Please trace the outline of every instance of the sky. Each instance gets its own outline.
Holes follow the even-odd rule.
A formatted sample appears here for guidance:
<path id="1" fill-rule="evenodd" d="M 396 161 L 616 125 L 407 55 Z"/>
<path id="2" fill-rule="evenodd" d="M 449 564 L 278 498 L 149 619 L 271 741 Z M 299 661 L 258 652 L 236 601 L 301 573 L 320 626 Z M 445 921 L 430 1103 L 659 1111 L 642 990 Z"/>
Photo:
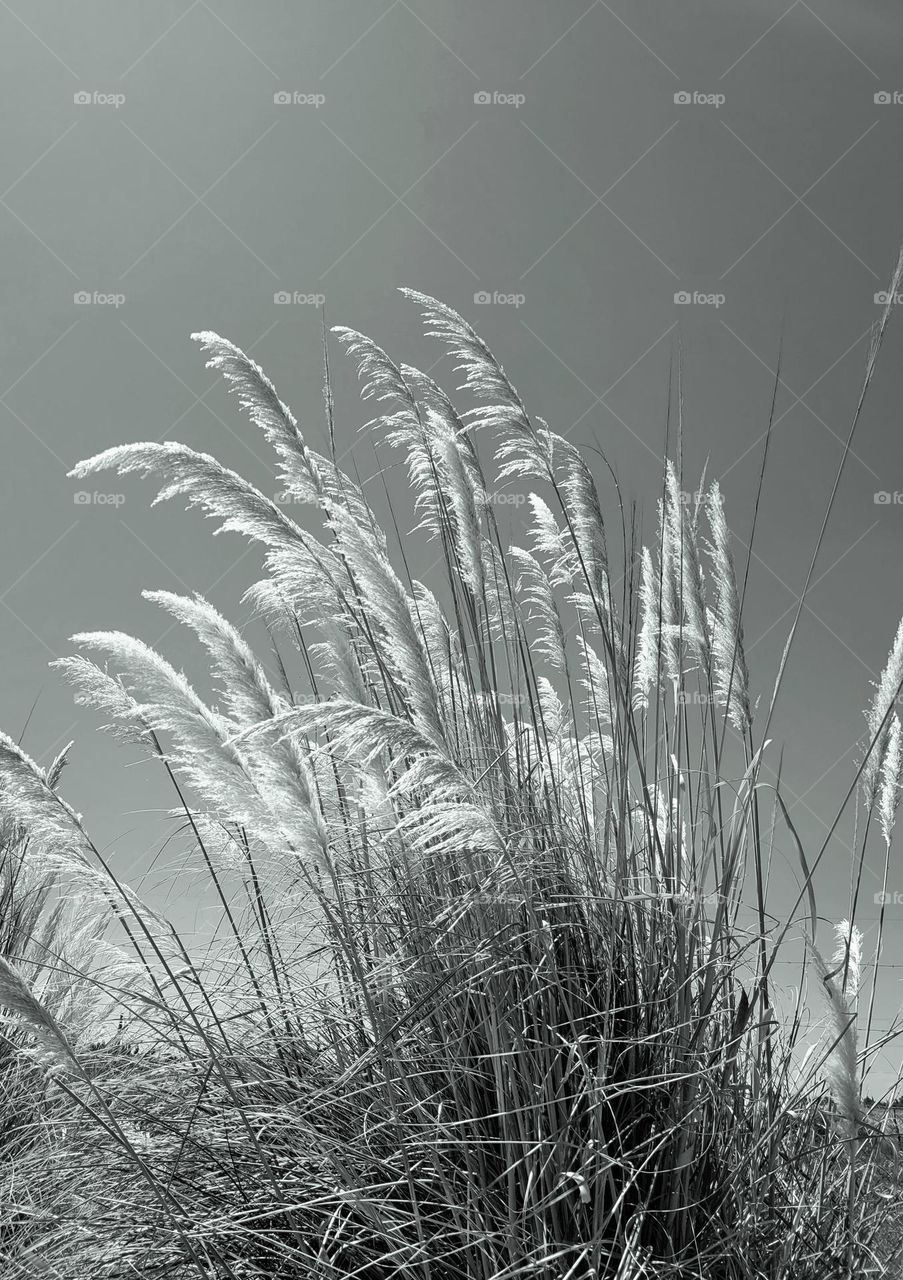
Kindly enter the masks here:
<path id="1" fill-rule="evenodd" d="M 76 739 L 63 790 L 124 874 L 155 880 L 172 797 L 157 775 L 100 734 L 47 663 L 72 651 L 71 634 L 96 628 L 132 631 L 190 671 L 194 649 L 139 592 L 143 589 L 199 590 L 237 623 L 249 617 L 241 598 L 260 568 L 257 553 L 170 504 L 150 510 L 151 484 L 99 476 L 83 491 L 65 473 L 79 459 L 126 440 L 176 439 L 216 456 L 271 493 L 271 460 L 188 336 L 212 328 L 247 349 L 265 368 L 316 448 L 324 445 L 319 313 L 369 334 L 399 360 L 427 367 L 439 352 L 422 341 L 418 312 L 395 291 L 406 284 L 453 304 L 486 336 L 532 410 L 577 443 L 600 445 L 648 517 L 658 492 L 670 363 L 680 355 L 683 370 L 685 475 L 720 479 L 742 566 L 779 350 L 783 352 L 773 442 L 750 578 L 746 639 L 755 692 L 768 697 L 860 390 L 871 329 L 903 235 L 903 76 L 898 69 L 903 20 L 897 1 L 647 0 L 320 0 L 316 2 L 0 0 L 3 111 L 0 115 L 0 499 L 0 724 L 45 763 L 71 738 Z M 903 611 L 903 442 L 900 431 L 903 329 L 892 325 L 831 518 L 770 736 L 784 747 L 784 793 L 808 853 L 819 850 L 853 776 L 866 706 Z M 889 1027 L 901 1007 L 903 868 L 892 850 L 885 956 L 875 1022 Z M 357 428 L 372 414 L 359 404 L 354 373 L 334 350 L 338 443 L 366 481 L 379 464 Z M 845 915 L 851 862 L 849 826 L 831 839 L 818 880 L 819 911 L 827 922 Z M 875 841 L 866 867 L 860 921 L 873 945 L 882 851 Z M 775 851 L 773 909 L 793 901 L 796 855 L 780 836 Z M 387 479 L 393 496 L 405 492 L 399 468 Z M 169 887 L 181 914 L 192 898 Z"/>

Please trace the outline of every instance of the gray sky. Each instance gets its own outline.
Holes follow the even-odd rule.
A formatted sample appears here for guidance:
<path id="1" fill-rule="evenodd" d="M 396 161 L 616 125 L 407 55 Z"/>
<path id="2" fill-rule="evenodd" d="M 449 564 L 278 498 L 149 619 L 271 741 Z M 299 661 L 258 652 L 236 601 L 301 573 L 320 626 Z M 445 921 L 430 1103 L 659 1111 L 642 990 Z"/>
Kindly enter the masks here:
<path id="1" fill-rule="evenodd" d="M 747 636 L 757 692 L 770 689 L 860 386 L 870 328 L 903 232 L 903 101 L 876 102 L 875 94 L 901 92 L 903 20 L 897 2 L 667 0 L 327 0 L 287 3 L 0 0 L 2 84 L 0 431 L 5 539 L 0 554 L 0 724 L 17 735 L 41 691 L 25 744 L 43 758 L 76 736 L 66 791 L 127 872 L 147 868 L 166 830 L 157 810 L 173 801 L 163 784 L 99 735 L 46 665 L 78 630 L 123 628 L 154 643 L 168 622 L 138 595 L 142 588 L 199 589 L 236 621 L 258 560 L 237 538 L 212 539 L 201 519 L 169 505 L 149 511 L 150 485 L 101 477 L 89 488 L 125 501 L 76 504 L 67 468 L 114 442 L 168 437 L 213 453 L 270 492 L 269 459 L 187 336 L 210 327 L 254 352 L 317 446 L 323 443 L 318 309 L 302 301 L 276 305 L 274 294 L 325 294 L 328 320 L 364 330 L 403 361 L 429 364 L 439 353 L 421 341 L 417 313 L 393 291 L 406 283 L 456 305 L 489 340 L 534 411 L 577 442 L 599 442 L 620 474 L 624 491 L 654 509 L 670 360 L 681 340 L 685 373 L 685 467 L 721 478 L 734 532 L 746 535 L 782 326 L 785 356 L 773 453 L 750 589 Z M 817 849 L 851 778 L 864 708 L 902 612 L 903 504 L 874 502 L 875 493 L 903 494 L 901 331 L 894 326 L 844 480 L 772 736 L 785 744 L 785 782 L 807 850 Z M 899 907 L 891 908 L 877 1024 L 887 1027 L 900 1006 L 903 948 Z M 818 902 L 827 919 L 844 915 L 849 876 L 848 827 L 826 855 Z M 351 374 L 336 351 L 339 446 L 348 449 L 365 419 Z M 787 902 L 794 868 L 781 841 L 774 902 Z M 177 666 L 193 662 L 190 641 L 171 630 L 161 646 Z M 874 923 L 878 844 L 865 883 L 864 928 Z M 475 302 L 477 292 L 523 296 L 519 305 Z M 376 469 L 367 446 L 355 453 L 362 477 Z M 678 291 L 719 301 L 675 304 Z M 893 857 L 890 888 L 903 890 Z"/>

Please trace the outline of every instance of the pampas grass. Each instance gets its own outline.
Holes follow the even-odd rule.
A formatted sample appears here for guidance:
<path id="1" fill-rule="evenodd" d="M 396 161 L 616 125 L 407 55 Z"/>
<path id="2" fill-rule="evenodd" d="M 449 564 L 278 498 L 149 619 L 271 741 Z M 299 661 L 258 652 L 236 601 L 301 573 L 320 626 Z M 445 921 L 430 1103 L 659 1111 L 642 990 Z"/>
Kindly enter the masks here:
<path id="1" fill-rule="evenodd" d="M 397 559 L 362 486 L 335 462 L 335 398 L 326 362 L 328 456 L 313 450 L 260 366 L 215 332 L 193 335 L 274 454 L 274 479 L 323 527 L 318 537 L 216 459 L 174 443 L 118 445 L 74 467 L 77 479 L 108 469 L 161 478 L 157 501 L 176 498 L 264 548 L 264 576 L 245 597 L 272 637 L 267 656 L 202 596 L 144 593 L 196 636 L 214 693 L 202 699 L 186 675 L 135 637 L 102 630 L 78 635 L 59 669 L 129 748 L 158 761 L 174 787 L 173 836 L 204 877 L 223 926 L 199 953 L 115 876 L 58 790 L 62 761 L 45 773 L 9 739 L 0 739 L 0 825 L 59 881 L 66 936 L 53 945 L 78 979 L 79 1001 L 28 978 L 19 957 L 0 955 L 0 1002 L 54 1072 L 50 1088 L 39 1070 L 2 1097 L 10 1117 L 27 1102 L 32 1141 L 10 1143 L 11 1178 L 27 1181 L 37 1210 L 0 1234 L 4 1264 L 12 1276 L 332 1277 L 505 1280 L 520 1276 L 801 1280 L 886 1274 L 896 1154 L 862 1099 L 882 932 L 862 1044 L 857 995 L 867 970 L 854 909 L 838 929 L 839 949 L 831 970 L 816 947 L 815 875 L 824 850 L 808 859 L 778 789 L 761 772 L 794 624 L 761 729 L 744 640 L 745 576 L 738 577 L 724 498 L 716 479 L 686 503 L 680 466 L 665 458 L 658 526 L 643 530 L 577 446 L 531 415 L 501 364 L 463 316 L 429 296 L 404 290 L 450 357 L 469 405 L 351 328 L 335 330 L 377 415 L 364 424 L 374 440 L 400 454 L 412 489 L 408 515 L 439 555 L 437 576 L 420 582 L 407 554 Z M 884 840 L 886 881 L 901 779 L 899 635 L 869 712 L 858 789 Z M 804 878 L 799 901 L 770 928 L 767 872 L 777 837 L 771 807 L 792 834 Z M 807 1026 L 803 997 L 776 984 L 773 967 L 790 931 L 807 938 L 821 1027 Z M 492 499 L 501 484 L 528 488 L 517 542 L 503 540 Z M 110 969 L 82 962 L 87 938 L 109 949 Z M 63 919 L 43 896 L 28 933 Z M 885 312 L 870 353 L 866 388 L 889 320 Z M 88 924 L 71 917 L 78 890 Z"/>

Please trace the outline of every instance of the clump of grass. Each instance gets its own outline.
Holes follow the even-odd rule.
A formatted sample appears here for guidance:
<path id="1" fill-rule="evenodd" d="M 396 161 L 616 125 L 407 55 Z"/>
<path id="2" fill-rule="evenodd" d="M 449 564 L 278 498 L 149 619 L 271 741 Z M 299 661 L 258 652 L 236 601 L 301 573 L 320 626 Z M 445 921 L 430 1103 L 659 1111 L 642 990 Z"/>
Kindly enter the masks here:
<path id="1" fill-rule="evenodd" d="M 217 700 L 210 704 L 161 656 L 131 636 L 97 631 L 74 638 L 104 664 L 79 655 L 61 662 L 79 697 L 169 772 L 181 823 L 223 915 L 221 943 L 201 958 L 114 876 L 48 778 L 9 743 L 0 754 L 0 815 L 16 821 L 45 860 L 91 890 L 104 929 L 131 948 L 131 979 L 115 988 L 122 1026 L 78 1058 L 80 1077 L 62 1093 L 66 1134 L 23 1170 L 40 1183 L 56 1217 L 7 1251 L 19 1274 L 182 1275 L 513 1280 L 517 1276 L 803 1280 L 834 1274 L 877 1275 L 894 1162 L 860 1101 L 861 1071 L 873 1046 L 858 1047 L 854 995 L 862 960 L 854 923 L 841 925 L 840 980 L 816 950 L 813 878 L 825 848 L 809 862 L 763 761 L 795 622 L 761 729 L 742 637 L 746 576 L 737 577 L 720 486 L 702 483 L 692 507 L 684 502 L 679 464 L 666 460 L 658 524 L 645 547 L 615 484 L 601 490 L 580 449 L 529 413 L 508 375 L 465 319 L 438 301 L 406 290 L 452 358 L 474 403 L 462 412 L 434 381 L 348 328 L 336 331 L 380 411 L 367 427 L 404 455 L 420 530 L 438 547 L 441 572 L 432 584 L 412 579 L 403 542 L 395 554 L 363 487 L 335 462 L 334 399 L 327 377 L 330 453 L 315 451 L 261 369 L 234 345 L 210 331 L 195 336 L 275 452 L 277 484 L 304 507 L 303 521 L 209 456 L 169 442 L 117 446 L 73 469 L 79 479 L 105 468 L 162 478 L 158 501 L 176 497 L 264 547 L 265 575 L 247 594 L 277 639 L 270 664 L 203 598 L 145 593 L 196 634 L 209 663 Z M 889 848 L 901 780 L 893 656 L 869 717 L 861 793 Z M 830 1002 L 825 1044 L 806 1059 L 802 1008 L 780 1008 L 771 972 L 790 928 L 807 928 L 817 976 Z M 767 926 L 767 870 L 776 829 L 762 810 L 769 796 L 802 860 L 801 896 L 776 933 Z M 0 997 L 33 1034 L 68 1034 L 0 965 Z M 523 545 L 507 545 L 497 519 L 493 485 L 531 486 Z M 890 311 L 879 322 L 865 380 L 869 383 Z"/>

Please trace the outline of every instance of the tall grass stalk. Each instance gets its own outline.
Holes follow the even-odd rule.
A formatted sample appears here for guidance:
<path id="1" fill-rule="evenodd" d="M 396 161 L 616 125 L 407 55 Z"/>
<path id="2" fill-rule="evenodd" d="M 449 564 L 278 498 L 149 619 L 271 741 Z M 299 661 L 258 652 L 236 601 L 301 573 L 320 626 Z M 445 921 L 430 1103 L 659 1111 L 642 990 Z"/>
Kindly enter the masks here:
<path id="1" fill-rule="evenodd" d="M 601 485 L 580 449 L 529 412 L 505 370 L 466 320 L 438 300 L 406 290 L 462 377 L 463 409 L 434 380 L 347 327 L 334 330 L 377 411 L 366 430 L 405 462 L 419 539 L 433 543 L 441 573 L 423 582 L 393 500 L 379 513 L 364 484 L 337 465 L 337 409 L 324 330 L 327 453 L 316 451 L 260 366 L 215 332 L 193 335 L 275 456 L 272 497 L 210 457 L 173 442 L 119 445 L 74 467 L 77 479 L 108 469 L 160 478 L 158 501 L 178 498 L 263 548 L 264 575 L 246 594 L 273 647 L 265 657 L 202 596 L 144 593 L 196 636 L 211 676 L 212 699 L 141 641 L 114 631 L 74 636 L 83 653 L 60 662 L 80 701 L 165 770 L 177 795 L 178 836 L 196 860 L 224 925 L 202 955 L 118 879 L 49 775 L 7 738 L 0 745 L 0 824 L 35 876 L 53 874 L 64 917 L 42 889 L 36 912 L 10 893 L 32 939 L 53 922 L 58 968 L 78 995 L 77 1008 L 0 953 L 0 999 L 14 1022 L 5 1071 L 26 1073 L 2 1098 L 12 1120 L 27 1097 L 29 1142 L 4 1123 L 11 1170 L 43 1209 L 0 1227 L 0 1251 L 11 1276 L 264 1276 L 511 1280 L 519 1276 L 800 1280 L 887 1274 L 897 1156 L 861 1097 L 884 932 L 878 932 L 864 1046 L 858 1047 L 858 992 L 864 968 L 854 894 L 832 971 L 816 948 L 815 876 L 826 847 L 808 857 L 777 783 L 763 781 L 775 749 L 768 737 L 801 612 L 891 312 L 877 326 L 862 393 L 761 728 L 742 623 L 771 430 L 767 433 L 745 572 L 738 582 L 724 496 L 716 478 L 685 500 L 680 386 L 677 458 L 665 458 L 657 527 L 642 531 L 607 464 Z M 883 837 L 885 887 L 901 780 L 897 642 L 871 707 L 862 760 L 831 833 L 859 785 L 866 816 L 854 884 L 861 878 L 873 810 Z M 802 871 L 799 899 L 771 930 L 767 877 L 776 841 L 788 834 Z M 772 977 L 795 935 L 808 939 L 795 998 Z M 802 988 L 808 957 L 826 1002 L 820 1040 L 806 1023 Z M 520 538 L 509 544 L 497 519 L 500 492 L 525 516 Z M 112 977 L 78 947 L 89 935 L 115 959 Z"/>

